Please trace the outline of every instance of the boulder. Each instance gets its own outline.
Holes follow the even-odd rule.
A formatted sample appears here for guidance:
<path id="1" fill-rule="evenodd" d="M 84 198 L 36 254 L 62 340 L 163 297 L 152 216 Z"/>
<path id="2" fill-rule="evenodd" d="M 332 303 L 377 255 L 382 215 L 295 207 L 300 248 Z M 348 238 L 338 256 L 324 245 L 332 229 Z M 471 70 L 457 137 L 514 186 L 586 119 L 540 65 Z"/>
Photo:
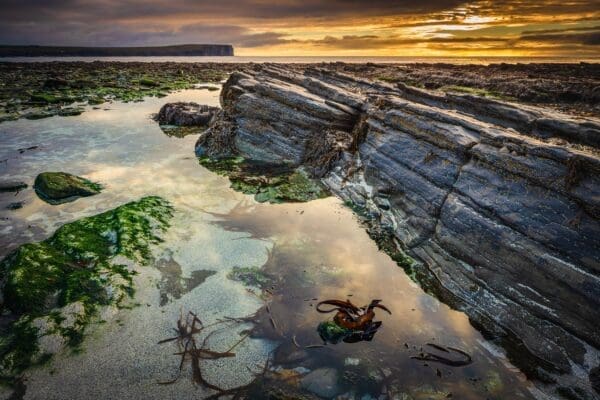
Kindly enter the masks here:
<path id="1" fill-rule="evenodd" d="M 204 126 L 208 124 L 216 113 L 219 111 L 219 107 L 213 107 L 205 105 L 200 105 L 196 103 L 177 102 L 175 103 L 168 103 L 162 106 L 158 114 L 156 115 L 155 120 L 161 125 L 190 126 Z"/>
<path id="2" fill-rule="evenodd" d="M 34 184 L 34 188 L 39 197 L 46 202 L 53 204 L 72 201 L 79 197 L 91 196 L 100 193 L 102 186 L 97 183 L 88 180 L 84 178 L 63 172 L 43 172 L 36 177 Z"/>

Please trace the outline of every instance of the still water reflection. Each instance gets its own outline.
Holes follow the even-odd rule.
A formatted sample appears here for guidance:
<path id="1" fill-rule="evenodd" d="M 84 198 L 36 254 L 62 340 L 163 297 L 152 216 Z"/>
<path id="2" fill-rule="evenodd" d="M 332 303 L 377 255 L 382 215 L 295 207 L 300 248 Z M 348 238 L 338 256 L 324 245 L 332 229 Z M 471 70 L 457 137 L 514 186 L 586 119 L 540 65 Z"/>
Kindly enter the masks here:
<path id="1" fill-rule="evenodd" d="M 198 164 L 193 154 L 194 135 L 183 138 L 167 137 L 149 117 L 168 101 L 190 101 L 214 105 L 218 103 L 218 93 L 192 90 L 133 104 L 110 103 L 77 117 L 27 121 L 23 120 L 0 124 L 0 165 L 3 178 L 31 183 L 37 174 L 44 171 L 66 171 L 103 183 L 107 188 L 102 194 L 53 207 L 39 200 L 31 189 L 15 194 L 0 194 L 0 257 L 25 242 L 47 238 L 60 225 L 150 194 L 169 199 L 177 211 L 164 242 L 155 250 L 156 265 L 142 269 L 136 278 L 137 292 L 131 309 L 102 311 L 98 323 L 91 326 L 80 354 L 61 353 L 48 365 L 28 371 L 26 399 L 111 398 L 131 399 L 200 398 L 214 393 L 183 378 L 168 386 L 156 384 L 177 374 L 179 360 L 171 354 L 177 349 L 156 342 L 172 335 L 172 328 L 181 311 L 194 311 L 207 324 L 226 317 L 253 316 L 254 324 L 238 323 L 218 332 L 210 340 L 211 348 L 223 350 L 252 328 L 252 335 L 236 348 L 236 357 L 208 362 L 203 373 L 221 387 L 232 387 L 252 381 L 254 374 L 249 372 L 270 359 L 271 367 L 289 378 L 285 383 L 327 397 L 351 398 L 444 399 L 482 399 L 531 398 L 529 383 L 471 327 L 466 316 L 449 308 L 421 290 L 386 254 L 380 252 L 348 208 L 334 197 L 301 204 L 256 204 L 251 198 L 230 189 L 227 179 L 209 172 Z M 382 326 L 371 341 L 323 346 L 316 326 L 334 316 L 315 311 L 318 300 L 347 299 L 360 306 L 380 298 L 393 314 L 376 311 Z M 474 363 L 459 368 L 411 359 L 427 342 L 462 349 L 471 355 Z M 246 283 L 229 279 L 241 268 L 255 271 L 260 280 Z M 13 201 L 23 201 L 23 209 L 11 210 L 4 208 Z"/>

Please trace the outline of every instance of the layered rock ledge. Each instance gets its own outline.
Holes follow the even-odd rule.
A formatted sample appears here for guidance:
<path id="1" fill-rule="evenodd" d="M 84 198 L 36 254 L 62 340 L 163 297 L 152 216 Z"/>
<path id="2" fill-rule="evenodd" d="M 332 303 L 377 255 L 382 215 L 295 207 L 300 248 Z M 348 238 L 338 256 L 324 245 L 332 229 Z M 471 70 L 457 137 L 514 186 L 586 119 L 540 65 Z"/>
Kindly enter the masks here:
<path id="1" fill-rule="evenodd" d="M 323 181 L 337 196 L 367 211 L 376 227 L 390 233 L 395 243 L 415 259 L 409 271 L 442 300 L 466 313 L 474 325 L 506 350 L 512 361 L 549 393 L 574 393 L 575 398 L 596 398 L 588 373 L 599 364 L 600 329 L 600 120 L 571 117 L 551 110 L 463 94 L 444 94 L 399 84 L 379 83 L 313 67 L 297 70 L 266 64 L 250 71 L 233 73 L 222 89 L 221 100 L 223 110 L 197 142 L 198 155 L 216 157 L 239 155 L 250 159 L 302 167 Z"/>

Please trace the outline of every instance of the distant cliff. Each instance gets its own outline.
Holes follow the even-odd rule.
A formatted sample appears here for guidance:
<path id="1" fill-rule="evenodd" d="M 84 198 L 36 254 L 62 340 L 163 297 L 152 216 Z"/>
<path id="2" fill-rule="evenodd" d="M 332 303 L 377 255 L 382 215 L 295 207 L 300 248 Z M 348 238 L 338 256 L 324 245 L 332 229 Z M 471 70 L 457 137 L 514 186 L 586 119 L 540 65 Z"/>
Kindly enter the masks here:
<path id="1" fill-rule="evenodd" d="M 234 56 L 233 45 L 188 44 L 190 45 L 183 45 L 152 47 L 81 47 L 37 46 L 16 46 L 0 45 L 0 57 L 126 57 L 133 56 L 137 57 L 150 56 Z"/>

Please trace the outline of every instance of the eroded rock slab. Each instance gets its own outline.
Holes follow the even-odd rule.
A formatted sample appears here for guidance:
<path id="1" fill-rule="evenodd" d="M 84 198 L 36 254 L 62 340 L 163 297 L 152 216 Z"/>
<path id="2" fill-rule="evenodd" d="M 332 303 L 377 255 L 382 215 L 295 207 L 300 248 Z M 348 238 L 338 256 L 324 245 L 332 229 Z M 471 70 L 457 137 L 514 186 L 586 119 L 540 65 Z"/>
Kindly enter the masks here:
<path id="1" fill-rule="evenodd" d="M 415 260 L 403 264 L 410 274 L 444 301 L 468 314 L 473 324 L 506 349 L 512 360 L 549 393 L 555 393 L 557 388 L 575 388 L 593 398 L 594 392 L 586 375 L 598 364 L 600 301 L 600 120 L 576 118 L 546 109 L 459 93 L 442 94 L 399 84 L 379 83 L 317 68 L 295 69 L 267 65 L 231 75 L 220 96 L 223 110 L 197 142 L 197 154 L 214 158 L 237 156 L 259 161 L 303 168 L 314 176 L 319 177 L 334 193 L 371 217 L 370 225 L 385 233 Z"/>

